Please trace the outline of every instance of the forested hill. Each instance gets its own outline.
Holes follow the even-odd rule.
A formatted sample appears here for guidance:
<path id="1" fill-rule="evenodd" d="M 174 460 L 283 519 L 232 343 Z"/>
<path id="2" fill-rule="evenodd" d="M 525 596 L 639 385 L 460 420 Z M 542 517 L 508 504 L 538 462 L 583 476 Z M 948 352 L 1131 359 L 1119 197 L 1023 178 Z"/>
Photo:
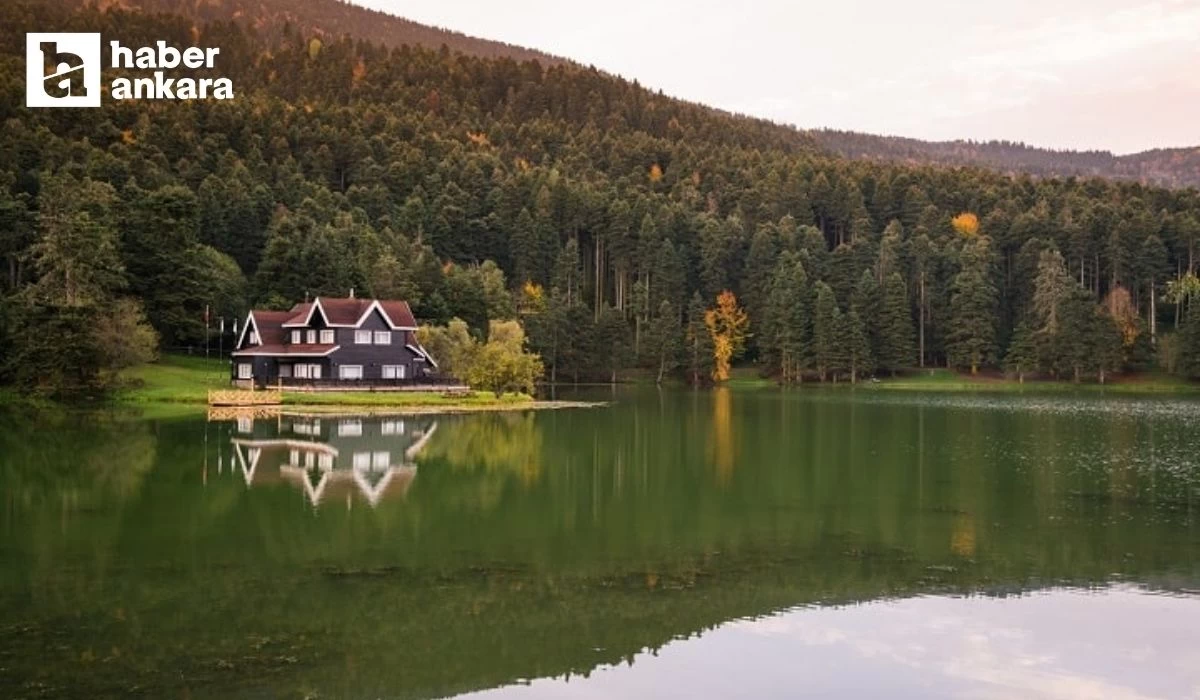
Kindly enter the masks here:
<path id="1" fill-rule="evenodd" d="M 440 324 L 458 316 L 483 335 L 490 320 L 520 318 L 552 378 L 607 378 L 630 366 L 707 378 L 719 352 L 757 360 L 766 374 L 827 377 L 934 364 L 987 369 L 1021 356 L 1024 369 L 1094 375 L 1148 364 L 1153 329 L 1182 330 L 1178 366 L 1200 376 L 1200 313 L 1188 324 L 1188 301 L 1200 292 L 1193 276 L 1200 229 L 1200 193 L 1105 180 L 1007 177 L 988 170 L 907 165 L 828 157 L 802 132 L 668 98 L 594 69 L 478 56 L 290 31 L 260 32 L 243 24 L 116 8 L 69 10 L 59 2 L 20 0 L 0 4 L 0 265 L 0 381 L 45 390 L 90 388 L 158 342 L 165 348 L 205 342 L 204 316 L 233 318 L 251 306 L 288 307 L 307 296 L 359 293 L 409 300 L 420 320 Z M 25 109 L 24 32 L 97 31 L 131 45 L 219 46 L 218 72 L 237 86 L 233 100 L 106 100 L 100 109 Z"/>
<path id="2" fill-rule="evenodd" d="M 345 35 L 391 47 L 406 45 L 437 49 L 444 45 L 452 51 L 485 58 L 509 58 L 519 61 L 538 61 L 543 67 L 567 63 L 566 59 L 535 50 L 422 24 L 340 0 L 73 0 L 77 4 L 184 15 L 201 23 L 233 20 L 253 29 L 262 37 L 279 37 L 286 31 L 331 40 Z"/>
<path id="3" fill-rule="evenodd" d="M 973 142 L 964 140 L 940 142 L 827 129 L 805 130 L 827 152 L 845 157 L 882 160 L 911 164 L 987 167 L 1008 174 L 1029 174 L 1041 177 L 1067 177 L 1072 176 L 1116 178 L 1169 187 L 1200 187 L 1200 148 L 1159 149 L 1120 157 L 1106 151 L 1079 151 L 1044 149 L 1006 141 Z M 254 30 L 260 39 L 279 39 L 286 32 L 328 40 L 348 36 L 392 47 L 407 45 L 438 49 L 444 45 L 451 51 L 484 58 L 509 58 L 519 62 L 535 60 L 543 67 L 568 64 L 569 60 L 531 49 L 429 26 L 340 0 L 74 0 L 83 4 L 181 14 L 200 22 L 234 21 Z"/>
<path id="4" fill-rule="evenodd" d="M 1170 187 L 1200 187 L 1200 148 L 1156 149 L 1119 157 L 1107 151 L 1078 151 L 1045 149 L 1007 141 L 976 142 L 963 140 L 936 142 L 893 136 L 884 136 L 829 129 L 808 131 L 821 147 L 832 153 L 846 157 L 914 164 L 938 164 L 950 166 L 981 166 L 1012 174 L 1025 173 L 1043 177 L 1064 177 L 1073 176 L 1117 178 Z"/>

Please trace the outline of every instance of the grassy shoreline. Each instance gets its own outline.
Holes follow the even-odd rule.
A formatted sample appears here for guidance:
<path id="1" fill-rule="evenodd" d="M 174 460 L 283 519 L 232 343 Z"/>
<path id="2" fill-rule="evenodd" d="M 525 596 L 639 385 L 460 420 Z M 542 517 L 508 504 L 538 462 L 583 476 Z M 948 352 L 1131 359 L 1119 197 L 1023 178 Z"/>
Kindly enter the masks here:
<path id="1" fill-rule="evenodd" d="M 927 369 L 917 373 L 895 377 L 881 378 L 877 381 L 860 382 L 857 387 L 885 391 L 974 392 L 1044 392 L 1065 393 L 1082 392 L 1136 394 L 1200 394 L 1200 383 L 1190 382 L 1177 376 L 1162 374 L 1129 375 L 1114 377 L 1102 384 L 1093 379 L 1079 383 L 1068 381 L 1044 379 L 1027 379 L 1022 383 L 1013 378 L 996 375 L 966 375 L 943 369 Z"/>
<path id="2" fill-rule="evenodd" d="M 229 389 L 228 366 L 225 361 L 182 356 L 165 356 L 156 362 L 127 370 L 121 377 L 127 385 L 114 394 L 113 402 L 122 405 L 176 404 L 181 405 L 207 406 L 209 389 Z M 348 391 L 344 392 L 285 392 L 283 396 L 283 406 L 303 407 L 307 410 L 321 410 L 339 407 L 353 407 L 375 411 L 395 409 L 434 411 L 513 410 L 566 406 L 563 402 L 541 402 L 524 393 L 508 393 L 498 397 L 489 392 L 476 392 L 466 396 L 447 396 L 437 391 L 389 392 Z"/>

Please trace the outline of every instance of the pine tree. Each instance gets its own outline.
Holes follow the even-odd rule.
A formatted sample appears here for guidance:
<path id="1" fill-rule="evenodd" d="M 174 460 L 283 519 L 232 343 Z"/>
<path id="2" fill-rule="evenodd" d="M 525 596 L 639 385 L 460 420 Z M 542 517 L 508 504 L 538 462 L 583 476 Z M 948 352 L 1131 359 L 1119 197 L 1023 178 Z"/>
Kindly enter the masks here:
<path id="1" fill-rule="evenodd" d="M 1184 376 L 1194 379 L 1200 379 L 1200 303 L 1192 303 L 1183 325 L 1178 335 L 1179 370 Z"/>
<path id="2" fill-rule="evenodd" d="M 840 352 L 844 359 L 843 367 L 849 372 L 851 383 L 856 383 L 858 377 L 869 372 L 873 365 L 865 324 L 856 310 L 852 309 L 848 312 L 839 316 L 839 342 Z"/>
<path id="3" fill-rule="evenodd" d="M 821 381 L 825 381 L 828 371 L 836 369 L 839 340 L 839 309 L 832 289 L 822 281 L 815 284 L 815 300 L 813 314 L 813 339 L 812 346 L 814 363 Z"/>
<path id="4" fill-rule="evenodd" d="M 683 342 L 683 333 L 678 312 L 670 302 L 663 300 L 647 327 L 644 340 L 646 351 L 652 354 L 656 372 L 656 383 L 661 384 L 666 375 L 678 368 Z"/>
<path id="5" fill-rule="evenodd" d="M 1031 326 L 1026 322 L 1022 322 L 1016 328 L 1004 359 L 1004 366 L 1007 371 L 1017 376 L 1019 383 L 1023 383 L 1026 374 L 1035 371 L 1038 365 L 1038 351 Z"/>
<path id="6" fill-rule="evenodd" d="M 779 262 L 771 277 L 766 309 L 762 344 L 765 359 L 778 369 L 781 382 L 801 381 L 803 370 L 808 364 L 810 324 L 808 299 L 810 295 L 807 277 L 802 263 L 795 253 L 787 253 Z"/>
<path id="7" fill-rule="evenodd" d="M 879 327 L 879 338 L 878 363 L 881 368 L 889 370 L 894 377 L 897 370 L 911 366 L 915 353 L 914 348 L 913 327 L 906 286 L 899 273 L 892 273 L 885 281 Z"/>
<path id="8" fill-rule="evenodd" d="M 997 293 L 989 278 L 989 243 L 987 237 L 981 236 L 972 243 L 967 243 L 962 252 L 962 268 L 953 281 L 951 289 L 950 330 L 947 336 L 947 351 L 950 364 L 956 367 L 969 367 L 972 374 L 976 374 L 980 367 L 992 361 L 995 350 L 995 325 Z"/>
<path id="9" fill-rule="evenodd" d="M 713 345 L 711 336 L 705 322 L 706 310 L 703 301 L 698 292 L 694 292 L 688 310 L 686 338 L 687 368 L 691 383 L 696 386 L 706 383 L 711 376 L 713 368 Z"/>

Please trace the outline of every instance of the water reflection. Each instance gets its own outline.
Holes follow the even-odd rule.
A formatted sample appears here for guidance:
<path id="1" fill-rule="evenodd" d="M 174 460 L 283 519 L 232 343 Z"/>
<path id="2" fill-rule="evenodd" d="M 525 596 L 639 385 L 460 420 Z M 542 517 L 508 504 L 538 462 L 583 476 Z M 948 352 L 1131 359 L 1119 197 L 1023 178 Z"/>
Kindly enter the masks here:
<path id="1" fill-rule="evenodd" d="M 264 486 L 282 481 L 299 487 L 313 506 L 329 501 L 351 504 L 354 497 L 360 498 L 374 508 L 385 498 L 404 498 L 417 474 L 416 460 L 436 432 L 438 424 L 434 418 L 341 416 L 284 413 L 273 419 L 259 420 L 247 415 L 236 419 L 236 436 L 230 439 L 230 464 L 244 479 L 247 486 Z M 223 470 L 224 460 L 218 460 L 218 474 Z"/>
<path id="2" fill-rule="evenodd" d="M 804 680 L 783 672 L 811 659 L 813 683 L 890 677 L 897 694 L 871 686 L 849 695 L 895 695 L 924 683 L 912 696 L 967 692 L 925 660 L 907 677 L 834 643 L 829 654 L 792 643 L 806 629 L 836 627 L 879 648 L 963 644 L 888 611 L 900 608 L 986 620 L 971 633 L 1004 635 L 1003 599 L 1036 591 L 1097 586 L 1099 607 L 1073 610 L 1121 630 L 1100 653 L 1141 653 L 1126 642 L 1168 618 L 1132 614 L 1140 603 L 1106 592 L 1113 581 L 1177 593 L 1192 603 L 1200 578 L 1200 476 L 1194 444 L 1200 419 L 1182 403 L 1109 402 L 1109 410 L 1036 400 L 1030 413 L 982 402 L 804 390 L 619 394 L 616 405 L 596 410 L 392 418 L 281 415 L 210 421 L 194 417 L 146 419 L 88 414 L 0 417 L 0 689 L 23 688 L 4 697 L 441 696 L 539 678 L 552 690 L 641 695 L 719 694 L 726 677 L 746 694 L 787 695 Z M 1179 628 L 1200 629 L 1195 606 L 1170 613 Z M 1054 654 L 1064 642 L 1054 636 L 1020 652 Z M 683 669 L 656 660 L 699 648 Z M 1175 689 L 1127 682 L 1151 696 Z M 1074 622 L 1045 615 L 1065 635 Z M 772 658 L 777 672 L 745 665 Z M 615 675 L 609 667 L 633 662 L 632 671 Z"/>

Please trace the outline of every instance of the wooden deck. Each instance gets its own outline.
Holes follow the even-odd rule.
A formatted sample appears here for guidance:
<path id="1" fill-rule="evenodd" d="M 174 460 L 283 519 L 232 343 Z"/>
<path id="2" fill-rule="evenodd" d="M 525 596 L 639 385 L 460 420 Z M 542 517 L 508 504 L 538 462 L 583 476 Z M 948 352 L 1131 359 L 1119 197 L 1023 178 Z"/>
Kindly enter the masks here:
<path id="1" fill-rule="evenodd" d="M 276 406 L 282 404 L 282 392 L 278 390 L 246 390 L 230 389 L 228 390 L 209 390 L 208 395 L 208 405 L 218 407 L 237 407 Z"/>

